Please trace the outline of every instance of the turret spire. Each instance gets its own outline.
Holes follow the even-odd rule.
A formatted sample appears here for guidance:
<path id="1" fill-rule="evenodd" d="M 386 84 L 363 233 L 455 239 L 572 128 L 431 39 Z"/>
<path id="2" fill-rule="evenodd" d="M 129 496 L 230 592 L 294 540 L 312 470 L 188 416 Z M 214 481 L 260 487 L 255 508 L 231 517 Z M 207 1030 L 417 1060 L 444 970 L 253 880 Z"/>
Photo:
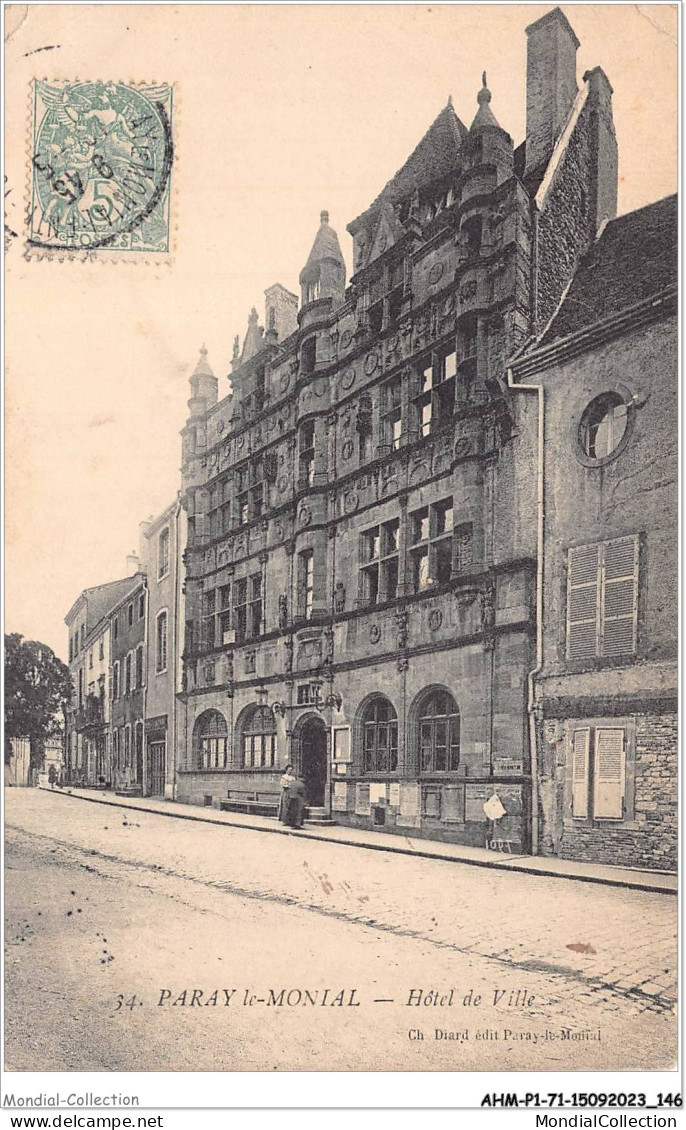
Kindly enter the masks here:
<path id="1" fill-rule="evenodd" d="M 207 375 L 208 376 L 214 377 L 213 371 L 208 361 L 207 362 L 208 351 L 204 342 L 203 343 L 199 351 L 200 355 L 194 370 L 194 375 L 199 376 Z"/>
<path id="2" fill-rule="evenodd" d="M 306 305 L 321 298 L 332 298 L 336 301 L 342 300 L 345 286 L 345 265 L 336 232 L 329 225 L 329 212 L 325 209 L 320 212 L 320 225 L 306 264 L 300 274 L 302 304 Z"/>
<path id="3" fill-rule="evenodd" d="M 498 123 L 490 107 L 491 93 L 487 85 L 485 70 L 482 75 L 482 85 L 477 96 L 477 100 L 479 108 L 470 128 L 470 133 L 486 127 L 493 127 L 500 128 Z"/>

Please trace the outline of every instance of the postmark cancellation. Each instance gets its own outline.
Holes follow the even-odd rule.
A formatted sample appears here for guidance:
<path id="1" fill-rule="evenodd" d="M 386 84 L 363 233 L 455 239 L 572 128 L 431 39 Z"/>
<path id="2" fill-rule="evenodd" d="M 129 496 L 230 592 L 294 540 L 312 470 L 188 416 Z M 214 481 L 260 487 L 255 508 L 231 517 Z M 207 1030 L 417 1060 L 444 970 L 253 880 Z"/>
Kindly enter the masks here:
<path id="1" fill-rule="evenodd" d="M 94 81 L 34 81 L 32 93 L 27 255 L 54 258 L 124 257 L 131 259 L 153 257 L 162 259 L 170 257 L 171 176 L 174 152 L 173 139 L 173 86 Z"/>

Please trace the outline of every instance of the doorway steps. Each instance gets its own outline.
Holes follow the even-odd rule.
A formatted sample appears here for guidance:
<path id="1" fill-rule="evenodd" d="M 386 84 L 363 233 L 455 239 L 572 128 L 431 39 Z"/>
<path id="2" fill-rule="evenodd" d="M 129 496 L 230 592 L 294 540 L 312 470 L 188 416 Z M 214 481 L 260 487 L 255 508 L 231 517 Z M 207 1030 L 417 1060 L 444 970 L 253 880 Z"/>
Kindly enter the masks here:
<path id="1" fill-rule="evenodd" d="M 324 807 L 307 806 L 305 819 L 306 823 L 318 826 L 335 826 L 337 822 L 327 815 Z"/>

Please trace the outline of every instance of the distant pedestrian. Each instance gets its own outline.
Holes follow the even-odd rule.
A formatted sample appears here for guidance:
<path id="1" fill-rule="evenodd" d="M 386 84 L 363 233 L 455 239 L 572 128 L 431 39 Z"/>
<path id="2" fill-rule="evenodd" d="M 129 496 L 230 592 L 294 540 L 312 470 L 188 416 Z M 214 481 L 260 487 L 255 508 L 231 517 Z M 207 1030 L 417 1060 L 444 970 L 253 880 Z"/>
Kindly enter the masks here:
<path id="1" fill-rule="evenodd" d="M 55 785 L 57 781 L 57 772 L 55 766 L 51 764 L 48 771 L 48 779 L 51 789 L 54 789 Z"/>
<path id="2" fill-rule="evenodd" d="M 287 822 L 287 813 L 291 786 L 295 784 L 296 778 L 292 765 L 288 764 L 285 768 L 280 781 L 281 790 L 278 814 L 278 819 L 283 823 Z"/>
<path id="3" fill-rule="evenodd" d="M 298 775 L 289 787 L 287 795 L 287 804 L 284 822 L 292 828 L 302 828 L 304 821 L 306 787 L 303 778 Z"/>

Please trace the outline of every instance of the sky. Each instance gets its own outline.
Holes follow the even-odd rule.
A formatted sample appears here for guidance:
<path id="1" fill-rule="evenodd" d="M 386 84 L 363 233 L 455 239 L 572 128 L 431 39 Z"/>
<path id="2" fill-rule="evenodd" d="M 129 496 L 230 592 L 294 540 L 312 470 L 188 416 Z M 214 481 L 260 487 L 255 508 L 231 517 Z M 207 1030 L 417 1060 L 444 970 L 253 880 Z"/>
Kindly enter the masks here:
<path id="1" fill-rule="evenodd" d="M 328 210 L 350 271 L 352 242 L 344 227 L 365 209 L 408 156 L 451 95 L 457 115 L 469 126 L 485 69 L 495 115 L 519 145 L 525 131 L 526 27 L 553 5 L 474 5 L 17 5 L 6 14 L 6 211 L 15 238 L 6 255 L 5 630 L 43 641 L 66 659 L 67 639 L 64 617 L 82 589 L 126 575 L 125 556 L 138 547 L 140 522 L 166 508 L 180 487 L 180 437 L 187 412 L 188 380 L 203 342 L 220 385 L 220 398 L 229 393 L 228 375 L 233 337 L 244 334 L 253 304 L 264 322 L 264 289 L 278 281 L 295 292 L 324 208 Z M 172 172 L 173 258 L 170 264 L 25 260 L 23 249 L 30 91 L 33 78 L 168 82 L 175 87 L 175 160 Z M 677 5 L 562 5 L 581 43 L 577 74 L 600 64 L 611 80 L 619 156 L 619 213 L 627 212 L 677 190 Z"/>

